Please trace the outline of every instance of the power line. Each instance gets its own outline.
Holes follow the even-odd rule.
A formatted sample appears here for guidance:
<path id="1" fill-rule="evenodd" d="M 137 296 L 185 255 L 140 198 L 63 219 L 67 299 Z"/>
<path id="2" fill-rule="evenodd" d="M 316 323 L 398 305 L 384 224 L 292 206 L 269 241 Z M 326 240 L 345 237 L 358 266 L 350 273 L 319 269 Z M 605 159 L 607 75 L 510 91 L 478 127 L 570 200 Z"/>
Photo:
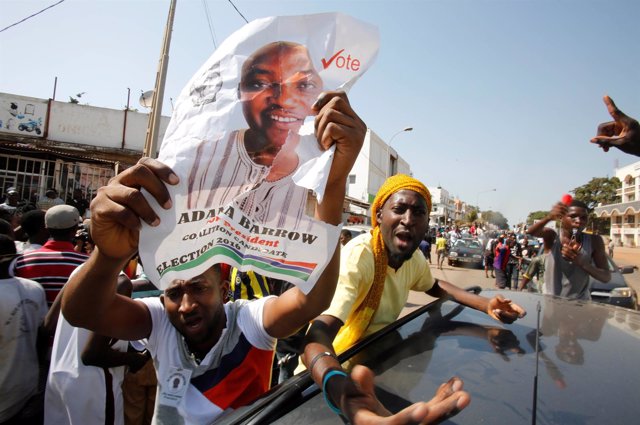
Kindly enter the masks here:
<path id="1" fill-rule="evenodd" d="M 203 5 L 205 10 L 205 14 L 207 19 L 208 25 L 214 47 L 215 48 L 217 49 L 217 44 L 215 38 L 212 22 L 210 15 L 210 12 L 207 4 L 207 0 L 202 0 Z"/>
<path id="2" fill-rule="evenodd" d="M 239 15 L 243 18 L 246 23 L 248 23 L 248 21 L 245 17 L 238 9 L 232 1 L 233 0 L 228 0 L 231 5 L 232 5 Z"/>
<path id="3" fill-rule="evenodd" d="M 56 3 L 49 6 L 23 19 L 0 30 L 0 32 L 4 32 L 6 30 L 23 22 L 31 18 L 36 16 L 49 9 L 56 6 L 65 1 L 66 0 L 61 0 Z"/>

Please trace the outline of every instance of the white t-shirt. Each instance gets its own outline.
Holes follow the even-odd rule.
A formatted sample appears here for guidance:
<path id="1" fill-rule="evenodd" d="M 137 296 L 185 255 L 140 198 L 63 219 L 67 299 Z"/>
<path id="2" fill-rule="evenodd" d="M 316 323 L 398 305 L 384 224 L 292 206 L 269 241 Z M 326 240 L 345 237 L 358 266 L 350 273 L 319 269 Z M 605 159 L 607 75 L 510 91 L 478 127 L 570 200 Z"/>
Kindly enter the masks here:
<path id="1" fill-rule="evenodd" d="M 39 367 L 36 345 L 38 327 L 41 325 L 47 312 L 47 307 L 44 290 L 39 284 L 30 280 L 16 277 L 7 279 L 0 279 L 0 423 L 17 414 L 32 395 L 37 391 Z"/>
<path id="2" fill-rule="evenodd" d="M 224 304 L 227 322 L 219 340 L 199 364 L 189 352 L 182 336 L 170 322 L 159 298 L 145 298 L 138 300 L 148 307 L 152 321 L 152 330 L 150 336 L 142 342 L 152 355 L 158 378 L 158 385 L 153 423 L 175 425 L 212 423 L 225 409 L 233 409 L 249 403 L 268 388 L 276 339 L 268 335 L 263 326 L 262 315 L 265 301 L 271 297 L 252 301 L 240 300 Z M 266 389 L 255 389 L 266 384 Z"/>
<path id="3" fill-rule="evenodd" d="M 96 366 L 88 366 L 83 364 L 81 357 L 83 351 L 91 334 L 88 330 L 71 326 L 66 320 L 61 313 L 57 323 L 45 396 L 45 424 L 55 425 L 74 424 L 105 424 L 105 406 L 107 394 L 107 382 L 104 369 Z M 111 376 L 111 386 L 110 391 L 113 395 L 114 405 L 114 424 L 119 425 L 124 425 L 122 386 L 126 366 L 108 368 L 108 372 Z M 118 341 L 110 347 L 123 352 L 127 350 L 128 341 Z"/>

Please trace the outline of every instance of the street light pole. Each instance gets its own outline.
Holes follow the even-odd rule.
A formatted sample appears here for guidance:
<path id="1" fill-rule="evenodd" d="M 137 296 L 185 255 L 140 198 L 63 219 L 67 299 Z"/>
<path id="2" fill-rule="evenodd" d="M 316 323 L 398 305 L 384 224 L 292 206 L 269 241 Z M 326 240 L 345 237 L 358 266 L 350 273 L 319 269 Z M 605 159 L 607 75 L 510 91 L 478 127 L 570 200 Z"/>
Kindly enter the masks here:
<path id="1" fill-rule="evenodd" d="M 476 205 L 478 209 L 478 213 L 480 213 L 479 199 L 479 195 L 483 193 L 494 192 L 498 189 L 492 188 L 494 189 L 484 190 L 486 191 L 481 191 L 477 193 Z"/>
<path id="2" fill-rule="evenodd" d="M 409 132 L 413 130 L 413 127 L 406 127 L 397 132 L 391 137 L 389 142 L 387 145 L 387 150 L 386 154 L 387 158 L 387 165 L 386 176 L 387 178 L 392 174 L 391 165 L 390 149 L 393 139 L 398 135 L 403 132 Z"/>

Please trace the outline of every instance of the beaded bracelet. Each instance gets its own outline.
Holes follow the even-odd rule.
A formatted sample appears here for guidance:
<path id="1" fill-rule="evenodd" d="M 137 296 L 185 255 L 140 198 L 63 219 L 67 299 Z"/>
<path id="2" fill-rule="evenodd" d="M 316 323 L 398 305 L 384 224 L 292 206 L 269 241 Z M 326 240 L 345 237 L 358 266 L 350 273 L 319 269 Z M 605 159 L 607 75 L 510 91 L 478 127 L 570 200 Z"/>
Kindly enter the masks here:
<path id="1" fill-rule="evenodd" d="M 308 369 L 311 375 L 313 373 L 313 369 L 318 360 L 323 357 L 328 356 L 333 358 L 337 360 L 336 356 L 330 352 L 327 351 L 319 353 L 315 356 L 314 356 L 309 365 Z"/>
<path id="2" fill-rule="evenodd" d="M 330 409 L 337 414 L 340 415 L 342 414 L 341 410 L 333 404 L 327 395 L 326 386 L 327 383 L 330 378 L 337 375 L 342 376 L 346 378 L 347 374 L 341 370 L 332 370 L 324 375 L 322 384 L 322 388 L 323 394 L 325 401 Z"/>

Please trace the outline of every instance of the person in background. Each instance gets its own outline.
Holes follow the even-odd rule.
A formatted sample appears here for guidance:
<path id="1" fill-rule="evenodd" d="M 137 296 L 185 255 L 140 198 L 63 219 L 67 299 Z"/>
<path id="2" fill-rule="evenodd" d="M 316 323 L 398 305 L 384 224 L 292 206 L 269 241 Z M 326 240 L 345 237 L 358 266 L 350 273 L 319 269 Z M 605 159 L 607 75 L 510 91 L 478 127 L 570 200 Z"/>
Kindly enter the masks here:
<path id="1" fill-rule="evenodd" d="M 431 263 L 431 249 L 430 236 L 427 232 L 420 243 L 419 248 L 420 250 L 428 261 L 430 265 Z"/>
<path id="2" fill-rule="evenodd" d="M 611 147 L 615 147 L 624 152 L 636 156 L 640 156 L 640 126 L 637 120 L 628 116 L 618 109 L 612 99 L 608 96 L 604 96 L 603 100 L 610 114 L 614 121 L 602 123 L 598 126 L 597 135 L 590 140 L 592 143 L 596 144 L 607 153 Z"/>
<path id="3" fill-rule="evenodd" d="M 345 229 L 342 229 L 340 234 L 339 241 L 341 245 L 342 246 L 346 245 L 352 238 L 352 234 L 349 230 Z"/>
<path id="4" fill-rule="evenodd" d="M 14 241 L 6 235 L 0 235 L 0 308 L 0 369 L 0 423 L 27 425 L 42 423 L 42 398 L 38 391 L 40 365 L 46 360 L 46 334 L 42 326 L 47 310 L 47 306 L 44 291 L 40 285 L 34 281 L 18 277 L 11 277 L 9 269 L 10 263 L 17 253 Z"/>
<path id="5" fill-rule="evenodd" d="M 21 253 L 25 253 L 33 251 L 40 248 L 48 241 L 50 234 L 45 224 L 45 212 L 41 210 L 32 210 L 23 214 L 21 218 L 21 229 L 23 233 L 27 237 L 27 241 L 21 245 Z"/>
<path id="6" fill-rule="evenodd" d="M 492 235 L 486 242 L 485 246 L 484 255 L 484 263 L 485 277 L 489 279 L 489 270 L 491 273 L 491 278 L 495 279 L 494 269 L 493 265 L 496 247 L 498 242 L 496 235 Z"/>
<path id="7" fill-rule="evenodd" d="M 590 281 L 591 277 L 605 283 L 611 279 L 603 241 L 601 236 L 583 233 L 587 223 L 588 211 L 586 204 L 581 201 L 574 199 L 568 206 L 561 202 L 556 203 L 548 215 L 528 228 L 528 233 L 536 237 L 550 238 L 554 241 L 551 250 L 552 263 L 547 265 L 545 274 L 550 273 L 553 279 L 549 281 L 549 286 L 544 286 L 544 293 L 572 299 L 590 300 Z M 560 229 L 559 233 L 545 225 L 553 220 L 560 220 Z"/>
<path id="8" fill-rule="evenodd" d="M 0 210 L 8 211 L 11 215 L 15 214 L 19 205 L 19 194 L 15 187 L 9 187 L 6 192 L 6 197 L 4 201 L 0 206 Z"/>
<path id="9" fill-rule="evenodd" d="M 510 249 L 508 243 L 508 238 L 502 233 L 498 238 L 498 242 L 495 249 L 493 267 L 496 278 L 496 287 L 500 289 L 505 289 L 509 281 L 506 272 L 508 263 L 510 256 Z"/>
<path id="10" fill-rule="evenodd" d="M 104 424 L 124 425 L 122 387 L 126 367 L 135 374 L 150 358 L 148 352 L 128 351 L 128 342 L 99 335 L 84 329 L 71 326 L 61 314 L 57 322 L 51 361 L 45 393 L 45 425 Z M 122 296 L 130 298 L 132 289 L 131 281 L 121 274 L 118 278 L 117 293 Z"/>
<path id="11" fill-rule="evenodd" d="M 611 258 L 613 258 L 614 254 L 615 243 L 612 237 L 609 241 L 608 246 L 608 253 Z"/>
<path id="12" fill-rule="evenodd" d="M 50 208 L 45 214 L 45 225 L 51 237 L 42 247 L 18 256 L 12 264 L 13 272 L 15 276 L 31 279 L 39 283 L 44 288 L 49 307 L 53 309 L 54 314 L 49 315 L 52 320 L 47 322 L 47 329 L 52 336 L 55 329 L 60 305 L 53 306 L 55 299 L 73 271 L 87 260 L 88 255 L 74 251 L 73 241 L 81 218 L 75 208 L 67 205 L 58 205 Z"/>
<path id="13" fill-rule="evenodd" d="M 37 207 L 42 210 L 46 211 L 52 207 L 55 206 L 64 204 L 64 202 L 58 195 L 57 189 L 50 188 L 45 192 L 45 196 L 40 198 L 37 203 Z"/>
<path id="14" fill-rule="evenodd" d="M 76 208 L 82 218 L 85 218 L 86 212 L 89 207 L 89 203 L 85 197 L 81 189 L 76 187 L 73 191 L 72 196 L 68 198 L 66 203 Z"/>
<path id="15" fill-rule="evenodd" d="M 515 234 L 509 234 L 508 242 L 510 253 L 505 272 L 507 281 L 506 283 L 507 289 L 518 289 L 519 274 L 522 258 L 522 247 L 517 242 Z"/>
<path id="16" fill-rule="evenodd" d="M 441 231 L 436 239 L 437 262 L 438 268 L 442 270 L 443 264 L 446 256 L 447 248 L 447 240 Z"/>
<path id="17" fill-rule="evenodd" d="M 534 292 L 543 293 L 543 286 L 551 286 L 551 279 L 552 277 L 550 273 L 545 274 L 545 270 L 551 266 L 552 259 L 551 256 L 551 249 L 553 245 L 553 238 L 550 233 L 546 233 L 543 237 L 543 253 L 533 257 L 526 270 L 523 274 L 523 279 L 517 290 L 522 291 L 528 287 L 530 292 Z M 532 278 L 537 277 L 538 284 L 537 287 L 532 287 L 528 284 L 534 279 Z"/>

